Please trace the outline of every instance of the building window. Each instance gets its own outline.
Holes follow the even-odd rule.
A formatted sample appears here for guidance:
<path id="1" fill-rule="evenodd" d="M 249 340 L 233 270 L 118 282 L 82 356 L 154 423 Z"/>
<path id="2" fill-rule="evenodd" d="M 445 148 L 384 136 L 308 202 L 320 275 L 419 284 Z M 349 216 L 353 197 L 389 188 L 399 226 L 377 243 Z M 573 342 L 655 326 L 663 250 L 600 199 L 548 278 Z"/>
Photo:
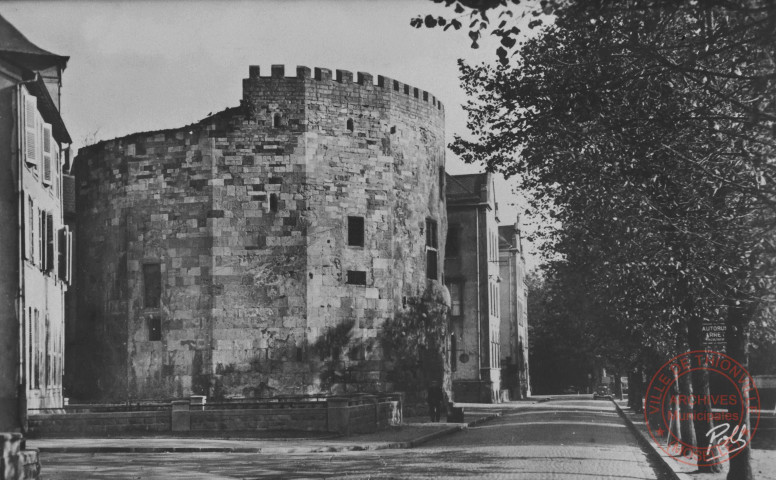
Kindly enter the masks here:
<path id="1" fill-rule="evenodd" d="M 38 209 L 38 217 L 37 222 L 38 226 L 37 231 L 38 235 L 37 248 L 37 253 L 38 265 L 41 270 L 45 270 L 46 262 L 45 253 L 46 255 L 46 242 L 45 238 L 46 228 L 46 212 L 42 210 Z"/>
<path id="2" fill-rule="evenodd" d="M 356 216 L 348 216 L 348 229 L 347 233 L 348 237 L 348 246 L 356 246 L 363 247 L 365 239 L 365 226 L 364 217 Z"/>
<path id="3" fill-rule="evenodd" d="M 448 230 L 446 239 L 445 256 L 447 258 L 452 258 L 460 256 L 460 232 L 461 230 L 459 225 L 455 224 L 449 227 Z"/>
<path id="4" fill-rule="evenodd" d="M 43 124 L 43 131 L 42 141 L 43 147 L 43 175 L 42 180 L 45 185 L 50 186 L 52 179 L 52 157 L 51 126 L 47 124 Z"/>
<path id="5" fill-rule="evenodd" d="M 58 230 L 58 248 L 57 252 L 58 260 L 58 275 L 61 280 L 69 284 L 71 282 L 72 274 L 72 233 L 66 225 Z"/>
<path id="6" fill-rule="evenodd" d="M 453 317 L 457 317 L 462 315 L 462 304 L 463 282 L 455 282 L 447 284 L 451 297 L 451 306 L 450 315 Z"/>
<path id="7" fill-rule="evenodd" d="M 279 128 L 281 125 L 281 117 L 280 113 L 275 113 L 273 117 L 273 127 L 275 128 Z"/>
<path id="8" fill-rule="evenodd" d="M 45 213 L 45 243 L 46 253 L 45 272 L 53 272 L 55 263 L 55 242 L 53 222 L 53 215 L 50 213 Z"/>
<path id="9" fill-rule="evenodd" d="M 366 271 L 352 271 L 348 270 L 347 273 L 347 278 L 346 283 L 352 285 L 357 285 L 366 286 Z"/>
<path id="10" fill-rule="evenodd" d="M 27 218 L 28 222 L 27 226 L 28 234 L 28 245 L 26 246 L 27 256 L 31 263 L 35 265 L 35 230 L 34 207 L 34 203 L 31 196 L 28 196 L 28 209 Z"/>
<path id="11" fill-rule="evenodd" d="M 354 123 L 352 119 L 348 119 L 346 123 L 346 128 L 351 132 L 355 131 L 354 130 Z"/>
<path id="12" fill-rule="evenodd" d="M 269 199 L 270 207 L 270 211 L 273 212 L 277 212 L 278 210 L 278 198 L 277 194 L 271 193 Z"/>
<path id="13" fill-rule="evenodd" d="M 161 267 L 159 263 L 143 264 L 144 304 L 145 308 L 160 308 L 161 292 Z"/>
<path id="14" fill-rule="evenodd" d="M 162 341 L 161 318 L 156 316 L 148 318 L 148 341 Z"/>
<path id="15" fill-rule="evenodd" d="M 434 219 L 426 219 L 426 242 L 427 264 L 427 278 L 436 280 L 438 277 L 438 248 L 437 223 Z"/>

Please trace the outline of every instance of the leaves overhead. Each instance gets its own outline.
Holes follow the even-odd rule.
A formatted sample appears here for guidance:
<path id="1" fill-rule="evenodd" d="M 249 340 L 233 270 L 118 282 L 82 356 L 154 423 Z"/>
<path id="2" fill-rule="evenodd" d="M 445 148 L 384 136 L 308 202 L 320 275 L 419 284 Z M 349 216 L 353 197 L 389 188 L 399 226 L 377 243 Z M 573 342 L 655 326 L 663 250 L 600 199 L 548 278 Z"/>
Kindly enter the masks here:
<path id="1" fill-rule="evenodd" d="M 462 85 L 471 100 L 466 104 L 473 141 L 458 136 L 451 148 L 467 162 L 485 164 L 489 170 L 517 177 L 522 191 L 531 193 L 531 209 L 550 221 L 542 233 L 549 253 L 560 259 L 549 266 L 552 274 L 584 272 L 585 289 L 605 308 L 606 315 L 623 323 L 630 338 L 653 344 L 656 352 L 677 348 L 676 337 L 691 319 L 724 320 L 738 307 L 745 308 L 751 324 L 773 325 L 770 317 L 760 315 L 772 301 L 776 216 L 776 5 L 763 0 L 740 3 L 724 1 L 610 1 L 528 2 L 519 15 L 507 2 L 485 2 L 460 10 L 455 2 L 444 2 L 460 15 L 469 15 L 469 36 L 475 44 L 486 34 L 501 36 L 497 65 L 461 65 Z M 529 16 L 529 27 L 543 26 L 538 36 L 521 38 L 516 18 Z M 734 332 L 747 327 L 727 321 Z M 539 22 L 548 12 L 554 15 L 551 22 Z"/>

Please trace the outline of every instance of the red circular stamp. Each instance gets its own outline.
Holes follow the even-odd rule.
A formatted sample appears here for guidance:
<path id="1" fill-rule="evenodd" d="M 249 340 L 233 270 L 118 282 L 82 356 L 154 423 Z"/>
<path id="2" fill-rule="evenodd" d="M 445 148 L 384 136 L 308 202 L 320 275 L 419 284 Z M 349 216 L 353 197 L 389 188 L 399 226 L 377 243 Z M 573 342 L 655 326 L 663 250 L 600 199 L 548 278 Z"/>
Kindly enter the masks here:
<path id="1" fill-rule="evenodd" d="M 698 350 L 684 353 L 673 358 L 664 364 L 651 379 L 645 395 L 644 412 L 647 427 L 654 442 L 669 456 L 680 462 L 696 466 L 708 466 L 723 463 L 739 453 L 748 445 L 757 428 L 760 418 L 760 402 L 759 393 L 751 376 L 738 362 L 723 353 L 709 350 Z M 701 448 L 682 438 L 680 423 L 689 421 L 708 422 L 710 426 L 706 438 L 707 447 Z M 693 392 L 689 394 L 680 393 L 678 386 L 681 378 L 686 375 L 703 371 L 708 372 L 710 392 Z"/>

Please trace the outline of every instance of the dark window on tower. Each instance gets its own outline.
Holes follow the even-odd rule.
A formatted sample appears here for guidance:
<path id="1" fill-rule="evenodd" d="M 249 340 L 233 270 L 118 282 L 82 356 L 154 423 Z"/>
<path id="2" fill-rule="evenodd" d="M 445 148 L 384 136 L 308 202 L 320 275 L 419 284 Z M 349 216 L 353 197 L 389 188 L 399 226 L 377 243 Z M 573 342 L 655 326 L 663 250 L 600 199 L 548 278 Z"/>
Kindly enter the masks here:
<path id="1" fill-rule="evenodd" d="M 275 113 L 273 117 L 273 127 L 275 128 L 279 128 L 281 125 L 281 116 L 279 113 Z"/>
<path id="2" fill-rule="evenodd" d="M 438 251 L 437 222 L 431 219 L 426 219 L 426 242 L 427 264 L 427 279 L 438 279 Z"/>
<path id="3" fill-rule="evenodd" d="M 348 216 L 348 246 L 358 246 L 363 247 L 365 239 L 365 228 L 364 217 L 356 216 Z"/>
<path id="4" fill-rule="evenodd" d="M 448 229 L 446 240 L 445 253 L 445 258 L 452 258 L 456 257 L 460 255 L 460 230 L 461 230 L 459 225 L 450 225 Z"/>
<path id="5" fill-rule="evenodd" d="M 346 123 L 346 126 L 348 130 L 352 132 L 354 129 L 354 123 L 352 119 L 348 119 Z"/>
<path id="6" fill-rule="evenodd" d="M 144 300 L 144 304 L 145 308 L 160 308 L 161 290 L 161 269 L 159 263 L 143 264 Z"/>
<path id="7" fill-rule="evenodd" d="M 347 284 L 356 285 L 361 285 L 366 286 L 366 271 L 347 271 Z"/>
<path id="8" fill-rule="evenodd" d="M 277 194 L 272 193 L 274 194 L 270 194 L 269 203 L 270 201 L 270 211 L 273 212 L 277 212 L 278 210 L 278 199 Z"/>
<path id="9" fill-rule="evenodd" d="M 162 341 L 161 322 L 161 317 L 150 317 L 148 320 L 148 330 L 149 334 L 148 339 L 150 341 Z"/>
<path id="10" fill-rule="evenodd" d="M 426 246 L 434 249 L 438 248 L 437 227 L 437 221 L 430 219 L 426 219 Z"/>

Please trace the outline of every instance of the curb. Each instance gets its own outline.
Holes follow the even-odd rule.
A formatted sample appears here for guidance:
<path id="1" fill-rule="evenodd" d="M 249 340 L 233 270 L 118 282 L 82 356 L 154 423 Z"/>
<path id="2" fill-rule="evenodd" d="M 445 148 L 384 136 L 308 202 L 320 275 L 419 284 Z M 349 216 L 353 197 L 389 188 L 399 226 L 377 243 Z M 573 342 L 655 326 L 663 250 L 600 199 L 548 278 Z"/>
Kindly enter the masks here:
<path id="1" fill-rule="evenodd" d="M 410 449 L 441 437 L 449 435 L 494 419 L 500 417 L 502 413 L 495 413 L 464 424 L 454 424 L 449 427 L 427 434 L 418 437 L 412 440 L 400 442 L 380 443 L 369 445 L 323 446 L 313 447 L 276 447 L 254 448 L 226 447 L 88 447 L 38 447 L 37 449 L 42 453 L 84 454 L 91 453 L 251 453 L 256 454 L 260 453 L 269 454 L 298 453 L 327 453 L 392 449 Z"/>
<path id="2" fill-rule="evenodd" d="M 666 472 L 670 472 L 672 480 L 691 480 L 691 477 L 675 471 L 671 464 L 653 443 L 650 438 L 637 427 L 629 417 L 617 403 L 614 399 L 610 399 L 614 405 L 620 417 L 624 419 L 628 427 L 634 435 L 639 443 L 649 451 L 652 451 L 666 471 Z"/>

